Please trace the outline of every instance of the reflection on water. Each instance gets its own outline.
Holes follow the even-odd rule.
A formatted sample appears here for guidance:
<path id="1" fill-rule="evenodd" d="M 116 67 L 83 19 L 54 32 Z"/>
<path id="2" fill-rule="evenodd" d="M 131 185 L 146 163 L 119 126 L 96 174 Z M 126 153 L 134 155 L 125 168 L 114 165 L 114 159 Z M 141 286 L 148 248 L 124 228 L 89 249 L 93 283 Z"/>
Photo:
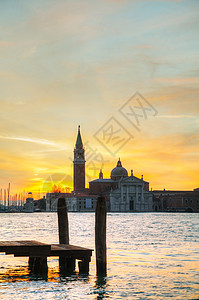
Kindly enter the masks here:
<path id="1" fill-rule="evenodd" d="M 0 270 L 0 283 L 4 282 L 11 283 L 9 282 L 23 281 L 27 281 L 31 280 L 28 268 L 20 267 L 19 268 L 5 269 L 3 273 L 2 271 L 3 269 Z"/>
<path id="2" fill-rule="evenodd" d="M 83 281 L 88 283 L 90 281 L 90 277 L 89 275 L 79 274 L 78 272 L 74 271 L 72 274 L 68 275 L 64 275 L 61 273 L 59 268 L 50 268 L 49 267 L 47 276 L 41 274 L 39 275 L 34 274 L 30 271 L 28 267 L 20 267 L 16 268 L 1 268 L 0 271 L 0 283 L 4 282 L 5 283 L 20 281 L 42 280 L 43 280 L 51 282 L 65 282 L 65 283 L 77 280 Z"/>
<path id="3" fill-rule="evenodd" d="M 94 288 L 93 294 L 96 294 L 97 295 L 97 299 L 100 299 L 109 298 L 110 291 L 108 291 L 108 288 L 107 277 L 101 276 L 96 276 L 96 278 Z"/>
<path id="4" fill-rule="evenodd" d="M 199 251 L 198 247 L 199 235 L 199 216 L 195 214 L 174 214 L 156 213 L 130 214 L 108 214 L 107 230 L 108 264 L 107 277 L 95 277 L 95 252 L 92 257 L 89 276 L 81 276 L 76 272 L 70 276 L 61 276 L 58 267 L 58 258 L 48 258 L 48 278 L 41 278 L 33 276 L 29 273 L 27 258 L 8 256 L 0 253 L 0 298 L 7 299 L 106 299 L 184 299 L 199 299 L 198 286 L 199 271 L 198 267 Z M 33 239 L 43 242 L 58 243 L 57 224 L 57 217 L 55 213 L 39 213 L 37 214 L 1 214 L 1 240 Z M 94 213 L 69 213 L 70 243 L 94 249 Z"/>

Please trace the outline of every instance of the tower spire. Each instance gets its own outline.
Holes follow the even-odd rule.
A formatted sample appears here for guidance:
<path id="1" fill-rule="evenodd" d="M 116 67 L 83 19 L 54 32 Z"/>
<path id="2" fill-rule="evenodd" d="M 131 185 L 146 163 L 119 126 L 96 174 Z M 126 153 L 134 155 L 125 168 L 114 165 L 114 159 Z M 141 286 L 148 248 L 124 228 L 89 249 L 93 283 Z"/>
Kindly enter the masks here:
<path id="1" fill-rule="evenodd" d="M 80 131 L 80 124 L 78 127 L 78 132 L 75 146 L 74 151 L 74 159 L 73 164 L 74 168 L 73 179 L 74 191 L 76 192 L 80 192 L 84 191 L 85 187 L 85 151 L 84 149 Z"/>
<path id="2" fill-rule="evenodd" d="M 78 133 L 76 141 L 76 148 L 83 148 L 83 145 L 80 131 L 80 124 L 78 127 Z"/>

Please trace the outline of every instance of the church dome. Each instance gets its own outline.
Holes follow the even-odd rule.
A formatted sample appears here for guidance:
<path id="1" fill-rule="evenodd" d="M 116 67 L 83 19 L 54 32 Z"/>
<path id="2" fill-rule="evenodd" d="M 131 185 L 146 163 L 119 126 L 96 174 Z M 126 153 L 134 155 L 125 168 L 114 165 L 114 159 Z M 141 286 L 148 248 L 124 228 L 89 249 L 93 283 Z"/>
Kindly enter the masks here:
<path id="1" fill-rule="evenodd" d="M 123 177 L 128 177 L 128 173 L 126 169 L 122 167 L 122 165 L 120 159 L 119 159 L 116 166 L 111 172 L 111 179 L 114 180 L 118 180 Z"/>

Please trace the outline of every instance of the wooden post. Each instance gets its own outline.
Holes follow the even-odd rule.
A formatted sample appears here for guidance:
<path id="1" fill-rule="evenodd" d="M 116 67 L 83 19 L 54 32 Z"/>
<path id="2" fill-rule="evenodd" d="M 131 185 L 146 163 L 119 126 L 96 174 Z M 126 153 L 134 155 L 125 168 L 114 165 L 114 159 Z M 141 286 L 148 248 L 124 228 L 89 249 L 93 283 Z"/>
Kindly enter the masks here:
<path id="1" fill-rule="evenodd" d="M 47 276 L 48 272 L 47 257 L 29 257 L 29 268 L 31 272 L 35 275 L 40 275 Z"/>
<path id="2" fill-rule="evenodd" d="M 62 244 L 69 244 L 69 234 L 68 217 L 68 213 L 65 198 L 59 198 L 58 201 L 57 211 L 58 213 L 58 218 L 59 238 L 59 243 Z M 75 268 L 75 259 L 71 258 L 72 259 L 69 259 L 64 256 L 59 256 L 59 264 L 60 272 L 63 274 L 69 274 L 73 272 Z"/>
<path id="3" fill-rule="evenodd" d="M 90 257 L 85 258 L 87 257 L 85 257 L 83 260 L 78 262 L 79 272 L 79 274 L 88 274 L 89 272 L 89 267 Z"/>
<path id="4" fill-rule="evenodd" d="M 96 206 L 95 217 L 95 238 L 96 258 L 96 263 L 97 275 L 101 275 L 106 276 L 107 268 L 106 247 L 106 202 L 104 197 L 98 197 Z"/>
<path id="5" fill-rule="evenodd" d="M 59 237 L 59 243 L 62 244 L 69 244 L 69 236 L 68 219 L 68 215 L 67 208 L 65 200 L 65 198 L 59 198 L 58 201 L 58 205 L 57 209 L 58 215 L 58 219 Z"/>
<path id="6" fill-rule="evenodd" d="M 70 259 L 65 257 L 66 256 L 59 256 L 59 266 L 60 274 L 63 275 L 72 274 L 74 272 L 75 268 L 75 259 L 71 258 Z"/>

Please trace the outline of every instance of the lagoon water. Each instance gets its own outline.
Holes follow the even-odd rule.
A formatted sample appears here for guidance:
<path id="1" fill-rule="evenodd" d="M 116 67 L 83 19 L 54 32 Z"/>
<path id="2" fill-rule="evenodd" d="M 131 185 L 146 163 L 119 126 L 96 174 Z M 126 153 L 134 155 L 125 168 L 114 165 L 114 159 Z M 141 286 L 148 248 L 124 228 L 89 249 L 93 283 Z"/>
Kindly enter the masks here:
<path id="1" fill-rule="evenodd" d="M 0 254 L 0 299 L 82 299 L 158 299 L 199 299 L 199 214 L 177 213 L 109 213 L 107 217 L 107 243 L 108 265 L 107 277 L 102 280 L 97 280 L 95 273 L 95 252 L 92 257 L 89 276 L 79 277 L 78 273 L 68 277 L 61 277 L 58 268 L 58 258 L 48 258 L 48 264 L 49 268 L 48 279 L 30 277 L 27 266 L 27 258 L 15 258 L 11 255 Z M 11 214 L 0 213 L 0 229 L 1 235 L 0 240 L 28 240 L 32 239 L 48 243 L 58 243 L 57 213 Z M 94 249 L 94 213 L 69 213 L 70 243 Z"/>

